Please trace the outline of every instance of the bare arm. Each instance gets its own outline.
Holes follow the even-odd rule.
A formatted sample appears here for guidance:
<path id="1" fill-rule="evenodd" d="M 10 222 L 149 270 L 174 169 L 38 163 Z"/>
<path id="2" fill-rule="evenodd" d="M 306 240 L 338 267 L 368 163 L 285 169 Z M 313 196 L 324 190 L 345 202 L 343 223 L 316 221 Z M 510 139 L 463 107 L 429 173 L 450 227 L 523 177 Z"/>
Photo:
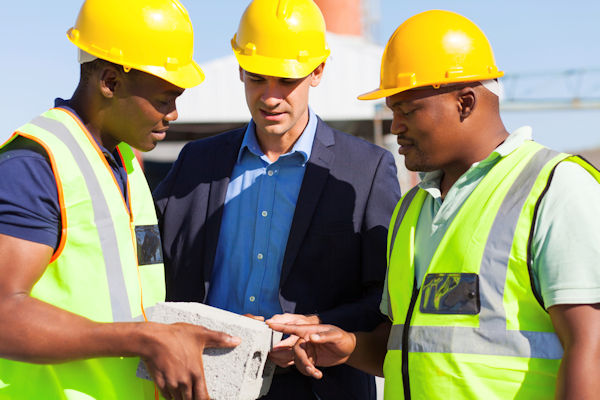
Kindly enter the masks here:
<path id="1" fill-rule="evenodd" d="M 548 310 L 557 334 L 564 349 L 564 353 L 559 372 L 555 399 L 597 399 L 600 392 L 600 303 L 591 305 L 560 305 L 552 306 Z"/>
<path id="2" fill-rule="evenodd" d="M 391 328 L 391 323 L 387 321 L 378 326 L 371 332 L 361 332 L 355 333 L 356 339 L 356 348 L 348 360 L 347 364 L 373 375 L 383 377 L 383 365 L 387 350 L 387 344 Z"/>
<path id="3" fill-rule="evenodd" d="M 32 363 L 50 363 L 98 357 L 119 356 L 141 356 L 146 362 L 149 370 L 164 396 L 178 396 L 187 399 L 208 399 L 201 358 L 204 347 L 233 347 L 239 343 L 239 339 L 200 327 L 186 324 L 167 325 L 154 323 L 98 323 L 58 308 L 31 297 L 30 292 L 45 270 L 51 258 L 53 250 L 48 246 L 0 234 L 0 357 Z"/>

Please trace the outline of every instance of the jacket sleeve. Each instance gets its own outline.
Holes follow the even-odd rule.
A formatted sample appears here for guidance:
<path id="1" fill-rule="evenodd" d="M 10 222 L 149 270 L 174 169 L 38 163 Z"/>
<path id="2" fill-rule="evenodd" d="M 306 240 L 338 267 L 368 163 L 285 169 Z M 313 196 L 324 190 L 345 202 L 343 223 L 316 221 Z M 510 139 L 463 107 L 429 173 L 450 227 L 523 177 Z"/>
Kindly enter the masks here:
<path id="1" fill-rule="evenodd" d="M 173 286 L 173 265 L 177 254 L 173 254 L 175 236 L 178 230 L 175 223 L 165 224 L 165 218 L 169 205 L 169 200 L 174 196 L 174 192 L 177 185 L 182 167 L 186 162 L 186 157 L 190 146 L 188 143 L 181 151 L 177 159 L 171 168 L 164 180 L 162 180 L 153 192 L 153 196 L 161 239 L 163 254 L 163 260 L 165 268 L 165 280 L 168 298 Z"/>
<path id="2" fill-rule="evenodd" d="M 182 163 L 184 165 L 185 156 L 189 147 L 188 143 L 182 149 L 177 159 L 172 166 L 164 180 L 161 181 L 152 193 L 154 201 L 159 224 L 162 234 L 162 224 L 165 210 L 167 207 L 169 199 L 172 194 L 174 186 L 177 180 Z"/>
<path id="3" fill-rule="evenodd" d="M 361 331 L 370 330 L 387 319 L 380 313 L 379 308 L 387 266 L 386 265 L 386 246 L 388 226 L 394 209 L 400 198 L 400 190 L 394 158 L 389 152 L 385 151 L 380 159 L 372 180 L 371 188 L 368 195 L 361 232 L 361 276 L 363 293 L 361 297 L 352 302 L 342 304 L 332 309 L 319 313 L 320 320 L 326 324 L 332 324 L 350 331 Z"/>

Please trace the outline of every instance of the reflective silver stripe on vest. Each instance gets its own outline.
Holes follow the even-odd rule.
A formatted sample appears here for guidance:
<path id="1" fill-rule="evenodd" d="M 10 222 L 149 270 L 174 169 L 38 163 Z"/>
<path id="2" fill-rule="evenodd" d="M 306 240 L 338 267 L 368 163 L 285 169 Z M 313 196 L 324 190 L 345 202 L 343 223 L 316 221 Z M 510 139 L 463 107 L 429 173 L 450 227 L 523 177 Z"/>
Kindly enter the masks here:
<path id="1" fill-rule="evenodd" d="M 479 275 L 481 310 L 479 319 L 481 329 L 506 331 L 506 317 L 503 303 L 505 282 L 512 245 L 514 239 L 517 223 L 523 207 L 544 165 L 560 153 L 544 148 L 536 153 L 521 172 L 507 193 L 500 207 L 492 225 L 484 251 L 481 263 Z"/>
<path id="2" fill-rule="evenodd" d="M 441 327 L 437 326 L 428 327 L 422 326 L 410 326 L 409 352 L 474 354 L 546 359 L 562 359 L 563 351 L 557 336 L 552 332 L 512 331 L 489 331 L 477 328 L 445 326 Z M 388 342 L 388 350 L 402 350 L 402 335 L 404 324 L 393 325 Z"/>
<path id="3" fill-rule="evenodd" d="M 388 259 L 388 277 L 389 275 L 389 264 L 391 263 L 392 255 L 394 244 L 396 237 L 400 224 L 404 217 L 408 209 L 419 189 L 419 187 L 415 186 L 407 193 L 401 203 L 400 208 L 397 213 L 394 225 L 390 242 L 389 254 Z M 388 296 L 387 297 L 387 309 L 389 318 L 393 321 L 393 314 L 391 301 L 391 297 L 389 291 L 389 283 L 386 288 Z"/>
<path id="4" fill-rule="evenodd" d="M 506 329 L 506 316 L 503 301 L 509 259 L 517 223 L 523 207 L 544 165 L 560 153 L 548 149 L 541 149 L 531 159 L 511 186 L 501 205 L 492 225 L 484 251 L 479 274 L 481 309 L 478 328 L 446 326 L 410 326 L 409 352 L 420 352 L 480 354 L 531 358 L 554 359 L 562 359 L 563 349 L 555 332 L 510 331 Z M 393 325 L 388 342 L 388 350 L 402 350 L 403 325 Z"/>
<path id="5" fill-rule="evenodd" d="M 62 122 L 41 116 L 34 119 L 31 123 L 53 134 L 66 145 L 80 168 L 89 192 L 94 213 L 94 219 L 99 237 L 103 255 L 110 297 L 113 318 L 113 322 L 131 321 L 132 317 L 123 271 L 116 233 L 109 207 L 100 184 L 94 172 L 92 165 L 69 130 Z"/>

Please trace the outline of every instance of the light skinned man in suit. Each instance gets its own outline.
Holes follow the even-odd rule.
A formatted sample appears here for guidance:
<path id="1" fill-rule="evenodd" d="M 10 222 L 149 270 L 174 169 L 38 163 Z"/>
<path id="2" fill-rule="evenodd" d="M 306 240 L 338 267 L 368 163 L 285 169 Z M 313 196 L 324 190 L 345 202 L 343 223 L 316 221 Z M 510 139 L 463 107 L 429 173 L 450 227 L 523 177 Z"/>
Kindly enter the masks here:
<path id="1" fill-rule="evenodd" d="M 325 42 L 325 25 L 319 9 L 311 0 L 288 1 L 283 9 L 279 2 L 255 0 L 248 7 L 232 42 L 252 119 L 247 127 L 186 145 L 168 176 L 154 192 L 163 241 L 167 280 L 167 299 L 174 301 L 197 301 L 242 314 L 250 314 L 282 323 L 331 323 L 355 330 L 371 330 L 383 321 L 378 309 L 385 272 L 386 227 L 400 194 L 393 158 L 389 152 L 362 140 L 335 130 L 326 125 L 308 106 L 309 90 L 320 83 L 329 51 Z M 279 366 L 267 399 L 375 399 L 374 378 L 348 366 L 332 367 L 321 381 L 310 380 L 289 367 L 293 362 L 293 337 L 285 340 L 271 352 L 270 358 Z"/>

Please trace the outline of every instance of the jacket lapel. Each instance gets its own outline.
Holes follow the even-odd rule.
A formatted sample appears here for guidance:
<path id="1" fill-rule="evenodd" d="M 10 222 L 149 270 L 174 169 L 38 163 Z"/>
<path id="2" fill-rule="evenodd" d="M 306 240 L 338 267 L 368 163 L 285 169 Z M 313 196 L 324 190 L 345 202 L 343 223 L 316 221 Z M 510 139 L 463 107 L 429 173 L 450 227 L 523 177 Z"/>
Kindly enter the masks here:
<path id="1" fill-rule="evenodd" d="M 246 128 L 242 128 L 238 134 L 230 136 L 225 149 L 220 150 L 218 155 L 215 158 L 216 163 L 212 166 L 217 171 L 227 171 L 222 177 L 212 181 L 210 185 L 208 202 L 207 219 L 205 224 L 206 228 L 204 260 L 203 266 L 204 270 L 205 294 L 204 293 L 205 301 L 207 295 L 212 274 L 220 230 L 224 207 L 224 203 L 230 178 L 237 159 Z"/>
<path id="2" fill-rule="evenodd" d="M 311 223 L 312 217 L 319 201 L 321 193 L 329 175 L 330 167 L 334 160 L 335 156 L 331 148 L 335 142 L 332 129 L 319 119 L 310 158 L 307 162 L 306 169 L 300 190 L 288 239 L 281 271 L 280 286 L 282 287 L 290 273 L 296 257 L 301 246 L 304 237 Z"/>

